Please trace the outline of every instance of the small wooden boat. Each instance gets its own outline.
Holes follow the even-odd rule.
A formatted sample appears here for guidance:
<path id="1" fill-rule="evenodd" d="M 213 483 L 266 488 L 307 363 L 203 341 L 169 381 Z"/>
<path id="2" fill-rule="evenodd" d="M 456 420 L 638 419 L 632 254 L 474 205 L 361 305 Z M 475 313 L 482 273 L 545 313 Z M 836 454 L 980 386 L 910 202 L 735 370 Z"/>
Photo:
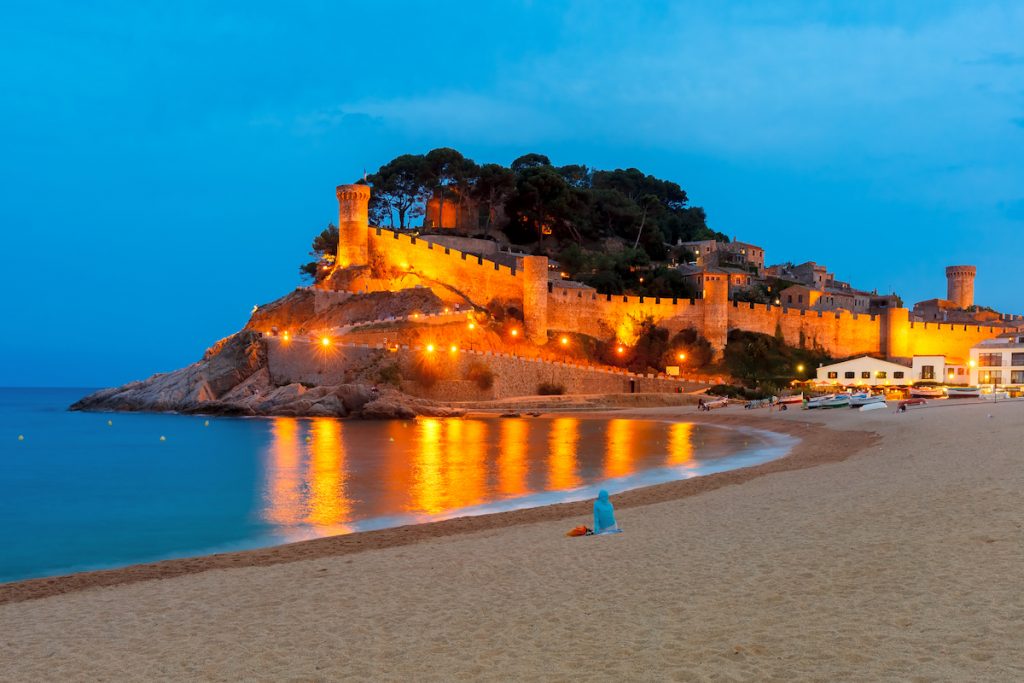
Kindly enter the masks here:
<path id="1" fill-rule="evenodd" d="M 1003 391 L 994 391 L 990 393 L 982 393 L 980 396 L 981 399 L 986 400 L 1006 400 L 1010 398 L 1010 393 Z"/>
<path id="2" fill-rule="evenodd" d="M 829 394 L 808 399 L 805 406 L 806 409 L 812 409 L 821 408 L 825 402 L 833 399 L 837 396 L 834 394 Z"/>
<path id="3" fill-rule="evenodd" d="M 850 396 L 845 394 L 840 394 L 834 396 L 828 400 L 822 402 L 820 406 L 822 409 L 826 409 L 846 407 L 850 406 L 851 400 Z"/>
<path id="4" fill-rule="evenodd" d="M 697 406 L 699 410 L 709 411 L 713 409 L 726 407 L 729 403 L 729 399 L 724 397 L 722 398 L 718 398 L 711 400 L 705 400 Z"/>
<path id="5" fill-rule="evenodd" d="M 880 394 L 860 393 L 851 396 L 849 402 L 850 406 L 855 408 L 871 404 L 875 404 L 879 403 L 884 404 L 886 400 L 884 395 Z"/>
<path id="6" fill-rule="evenodd" d="M 945 393 L 942 387 L 931 385 L 923 385 L 921 386 L 912 386 L 909 390 L 909 396 L 912 398 L 941 398 Z"/>
<path id="7" fill-rule="evenodd" d="M 949 398 L 979 398 L 981 394 L 981 388 L 974 386 L 969 386 L 965 387 L 947 387 L 946 394 Z"/>
<path id="8" fill-rule="evenodd" d="M 901 400 L 898 404 L 897 409 L 900 411 L 905 411 L 909 407 L 919 406 L 923 406 L 927 404 L 927 399 L 921 398 L 908 398 L 910 399 Z"/>
<path id="9" fill-rule="evenodd" d="M 799 404 L 803 402 L 803 393 L 800 394 L 785 396 L 779 398 L 778 403 L 783 404 Z"/>

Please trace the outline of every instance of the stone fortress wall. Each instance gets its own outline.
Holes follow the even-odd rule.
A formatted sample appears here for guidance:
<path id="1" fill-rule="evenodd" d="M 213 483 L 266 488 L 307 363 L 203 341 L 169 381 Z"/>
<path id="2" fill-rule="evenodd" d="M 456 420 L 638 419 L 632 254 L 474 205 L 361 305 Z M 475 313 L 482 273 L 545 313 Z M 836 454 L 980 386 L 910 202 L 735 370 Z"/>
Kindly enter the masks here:
<path id="1" fill-rule="evenodd" d="M 817 311 L 774 305 L 729 301 L 726 276 L 708 276 L 700 299 L 676 299 L 599 294 L 588 288 L 548 281 L 548 258 L 541 256 L 523 256 L 523 268 L 517 269 L 389 229 L 369 227 L 365 220 L 369 192 L 361 185 L 338 187 L 339 221 L 347 227 L 340 231 L 338 263 L 358 265 L 378 260 L 394 270 L 413 272 L 436 287 L 460 294 L 481 308 L 495 301 L 522 308 L 526 335 L 533 343 L 546 343 L 550 332 L 572 332 L 629 343 L 640 322 L 647 318 L 673 332 L 693 327 L 709 340 L 719 355 L 724 347 L 728 332 L 734 329 L 770 334 L 780 332 L 787 345 L 821 348 L 834 358 L 871 355 L 906 361 L 915 355 L 942 355 L 965 359 L 971 346 L 1006 331 L 1002 328 L 977 325 L 910 322 L 908 308 L 891 308 L 883 315 Z M 973 267 L 956 267 L 957 295 L 973 297 Z"/>

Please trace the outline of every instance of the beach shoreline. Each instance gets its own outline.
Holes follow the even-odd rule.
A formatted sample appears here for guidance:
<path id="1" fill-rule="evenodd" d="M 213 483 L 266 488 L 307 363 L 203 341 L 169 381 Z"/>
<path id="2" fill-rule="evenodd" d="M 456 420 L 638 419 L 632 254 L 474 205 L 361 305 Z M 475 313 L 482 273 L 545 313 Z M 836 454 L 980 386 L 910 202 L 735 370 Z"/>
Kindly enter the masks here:
<path id="1" fill-rule="evenodd" d="M 78 591 L 182 576 L 219 569 L 266 566 L 416 544 L 436 539 L 552 520 L 588 519 L 590 501 L 576 501 L 519 509 L 319 538 L 253 549 L 170 559 L 121 567 L 34 578 L 0 584 L 0 605 L 55 596 Z M 803 468 L 844 459 L 872 445 L 878 436 L 867 432 L 840 432 L 798 421 L 774 419 L 770 416 L 734 411 L 709 414 L 690 412 L 680 416 L 679 407 L 667 407 L 593 408 L 585 411 L 587 418 L 620 418 L 683 421 L 720 426 L 753 428 L 787 435 L 800 439 L 785 456 L 758 465 L 631 489 L 612 496 L 616 507 L 626 509 L 692 496 L 726 486 L 736 485 L 771 473 Z M 479 416 L 495 417 L 494 411 L 478 411 Z M 545 417 L 560 417 L 560 412 L 544 412 Z M 571 414 L 578 417 L 582 411 L 573 410 Z"/>
<path id="2" fill-rule="evenodd" d="M 567 529 L 590 520 L 588 501 L 332 538 L 272 548 L 51 580 L 21 582 L 0 609 L 5 632 L 0 678 L 15 680 L 576 680 L 1014 680 L 1024 679 L 1024 612 L 1018 572 L 1023 564 L 1024 401 L 989 404 L 952 404 L 908 410 L 751 411 L 729 408 L 683 419 L 773 429 L 802 439 L 790 455 L 758 466 L 626 492 L 618 497 L 616 515 L 625 534 L 566 539 Z M 672 409 L 649 409 L 634 416 L 660 420 Z"/>

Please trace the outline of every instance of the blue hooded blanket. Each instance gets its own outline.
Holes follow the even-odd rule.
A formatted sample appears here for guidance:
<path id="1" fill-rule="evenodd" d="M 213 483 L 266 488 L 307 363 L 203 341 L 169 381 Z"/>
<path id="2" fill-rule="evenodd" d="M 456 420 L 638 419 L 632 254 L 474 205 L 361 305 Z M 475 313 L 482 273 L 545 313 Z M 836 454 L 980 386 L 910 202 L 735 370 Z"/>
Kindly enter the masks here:
<path id="1" fill-rule="evenodd" d="M 594 504 L 594 532 L 599 533 L 616 528 L 616 522 L 614 514 L 614 509 L 609 499 L 609 493 L 605 490 L 601 490 Z"/>

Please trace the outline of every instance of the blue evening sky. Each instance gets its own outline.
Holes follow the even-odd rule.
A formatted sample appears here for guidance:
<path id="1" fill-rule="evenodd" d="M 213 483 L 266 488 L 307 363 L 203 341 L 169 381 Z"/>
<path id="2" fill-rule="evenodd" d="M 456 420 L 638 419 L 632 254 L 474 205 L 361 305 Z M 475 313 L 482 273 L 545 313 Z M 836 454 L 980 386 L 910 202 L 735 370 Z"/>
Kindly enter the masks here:
<path id="1" fill-rule="evenodd" d="M 765 246 L 769 262 L 817 260 L 861 288 L 895 289 L 908 303 L 945 294 L 944 265 L 976 263 L 978 302 L 1023 313 L 1020 285 L 1024 235 L 1024 4 L 1017 2 L 820 2 L 642 3 L 620 2 L 454 2 L 196 3 L 6 2 L 0 23 L 1 216 L 4 240 L 2 279 L 9 324 L 0 338 L 0 385 L 112 385 L 189 364 L 213 341 L 240 328 L 254 304 L 271 301 L 294 287 L 312 236 L 336 216 L 334 185 L 352 181 L 398 154 L 451 145 L 479 162 L 507 162 L 525 152 L 545 152 L 556 164 L 581 163 L 600 168 L 633 167 L 679 182 L 717 230 Z"/>

